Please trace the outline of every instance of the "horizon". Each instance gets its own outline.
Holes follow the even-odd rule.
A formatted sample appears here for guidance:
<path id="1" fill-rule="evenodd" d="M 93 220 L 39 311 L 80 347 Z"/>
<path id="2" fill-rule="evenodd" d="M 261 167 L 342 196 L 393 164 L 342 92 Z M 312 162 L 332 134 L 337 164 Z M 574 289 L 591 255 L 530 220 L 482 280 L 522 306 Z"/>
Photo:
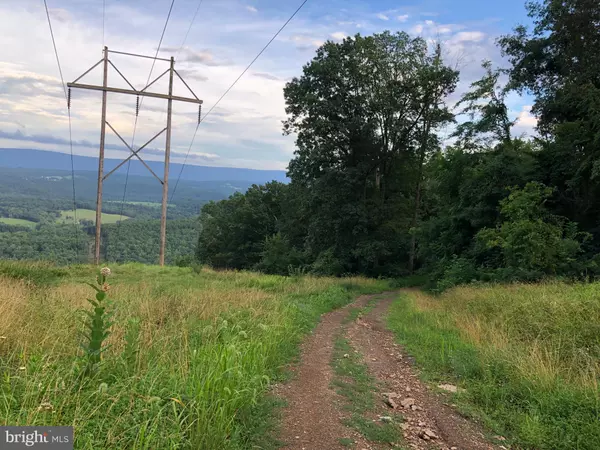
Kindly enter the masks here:
<path id="1" fill-rule="evenodd" d="M 220 166 L 203 164 L 193 164 L 188 162 L 185 167 L 190 166 L 201 168 L 234 170 L 260 172 L 275 172 L 284 174 L 286 177 L 287 169 L 269 169 L 251 168 L 224 166 Z M 35 148 L 0 147 L 0 152 L 9 151 L 25 151 L 54 153 L 58 153 L 70 158 L 70 151 L 50 150 Z M 77 154 L 75 151 L 72 156 L 92 159 L 97 161 L 98 157 L 93 155 L 85 154 Z M 145 158 L 145 162 L 152 163 L 164 164 L 164 160 L 160 159 Z M 111 161 L 120 161 L 124 158 L 118 157 L 105 157 L 105 163 Z M 170 166 L 182 166 L 182 163 L 170 161 Z M 50 169 L 53 170 L 60 170 L 71 171 L 71 165 L 62 169 Z M 12 168 L 12 166 L 3 165 L 3 164 L 0 158 L 0 167 Z M 131 163 L 134 164 L 142 164 L 138 161 L 132 158 Z M 116 172 L 118 174 L 125 170 L 125 165 Z M 79 169 L 75 166 L 74 171 L 80 170 L 87 171 L 94 169 Z M 141 175 L 144 176 L 152 176 L 149 172 L 148 175 Z M 35 167 L 36 168 L 44 169 L 44 167 Z M 185 179 L 183 176 L 181 180 Z"/>

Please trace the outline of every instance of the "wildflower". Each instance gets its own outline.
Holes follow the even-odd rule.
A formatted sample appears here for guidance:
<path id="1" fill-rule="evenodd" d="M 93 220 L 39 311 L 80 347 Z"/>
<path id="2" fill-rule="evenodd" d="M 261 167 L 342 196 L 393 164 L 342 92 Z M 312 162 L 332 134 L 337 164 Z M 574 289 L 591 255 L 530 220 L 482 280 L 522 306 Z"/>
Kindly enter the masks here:
<path id="1" fill-rule="evenodd" d="M 103 267 L 100 272 L 104 277 L 108 277 L 111 273 L 111 270 L 107 267 Z"/>
<path id="2" fill-rule="evenodd" d="M 102 286 L 102 291 L 107 292 L 109 291 L 110 287 L 111 286 L 107 283 L 104 283 Z"/>

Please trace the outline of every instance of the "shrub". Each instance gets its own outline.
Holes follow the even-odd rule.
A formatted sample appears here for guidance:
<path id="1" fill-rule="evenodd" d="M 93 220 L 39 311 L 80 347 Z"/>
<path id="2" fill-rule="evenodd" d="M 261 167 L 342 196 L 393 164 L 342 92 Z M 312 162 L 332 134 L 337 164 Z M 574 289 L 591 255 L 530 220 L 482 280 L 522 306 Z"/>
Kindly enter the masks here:
<path id="1" fill-rule="evenodd" d="M 280 233 L 278 233 L 266 238 L 261 260 L 257 266 L 257 269 L 270 274 L 284 274 L 286 275 L 290 273 L 290 268 L 294 269 L 302 266 L 302 255 L 298 250 L 292 247 L 287 238 Z"/>
<path id="2" fill-rule="evenodd" d="M 315 261 L 312 265 L 312 272 L 316 274 L 322 275 L 335 276 L 339 276 L 344 272 L 344 268 L 342 263 L 339 258 L 335 254 L 333 248 L 329 248 L 319 254 Z"/>
<path id="3" fill-rule="evenodd" d="M 529 278 L 534 274 L 545 274 L 562 275 L 571 274 L 577 270 L 577 257 L 581 252 L 581 243 L 590 237 L 586 234 L 577 232 L 577 225 L 560 217 L 552 215 L 547 211 L 544 204 L 551 194 L 553 190 L 540 183 L 530 182 L 522 189 L 513 188 L 509 196 L 501 202 L 501 213 L 504 220 L 496 229 L 484 228 L 478 232 L 476 250 L 480 255 L 486 251 L 498 250 L 501 267 L 509 269 L 514 273 L 527 273 Z"/>

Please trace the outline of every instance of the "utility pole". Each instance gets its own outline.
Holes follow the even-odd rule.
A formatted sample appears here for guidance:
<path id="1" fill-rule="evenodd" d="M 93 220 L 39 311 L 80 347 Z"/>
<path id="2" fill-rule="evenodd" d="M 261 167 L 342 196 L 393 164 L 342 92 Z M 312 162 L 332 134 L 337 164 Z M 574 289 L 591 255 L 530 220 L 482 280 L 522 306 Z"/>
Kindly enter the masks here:
<path id="1" fill-rule="evenodd" d="M 172 97 L 174 64 L 174 59 L 172 56 L 170 61 L 169 84 L 169 97 L 167 111 L 167 122 L 166 139 L 165 154 L 162 199 L 162 208 L 160 228 L 160 243 L 159 264 L 163 267 L 165 258 L 166 236 L 166 217 L 167 211 L 168 191 L 169 161 L 170 157 L 171 135 Z"/>
<path id="2" fill-rule="evenodd" d="M 102 198 L 103 184 L 106 179 L 135 156 L 163 186 L 162 193 L 159 264 L 164 266 L 166 241 L 166 225 L 171 138 L 172 110 L 172 100 L 199 104 L 198 122 L 200 122 L 202 101 L 195 94 L 175 69 L 175 61 L 173 57 L 167 59 L 116 51 L 110 51 L 104 46 L 103 58 L 74 81 L 67 84 L 68 88 L 77 88 L 102 91 L 102 110 L 98 173 L 94 260 L 95 264 L 100 264 Z M 136 117 L 139 113 L 139 96 L 164 99 L 168 100 L 167 115 L 167 126 L 142 146 L 135 150 L 129 145 L 106 119 L 108 92 L 137 95 L 136 110 Z M 146 58 L 170 63 L 169 68 L 142 89 L 138 90 L 130 83 L 109 58 L 109 53 L 117 54 L 134 57 Z M 105 175 L 104 170 L 104 155 L 106 127 L 107 125 L 130 151 L 130 155 Z M 164 172 L 162 180 L 141 157 L 139 153 L 166 130 Z M 78 81 L 94 69 L 103 62 L 103 81 L 102 86 L 78 83 Z M 108 67 L 109 63 L 131 89 L 116 88 L 108 86 Z M 168 94 L 149 92 L 147 89 L 169 72 L 169 83 Z M 187 97 L 173 96 L 173 88 L 174 74 L 178 77 L 194 98 Z"/>
<path id="3" fill-rule="evenodd" d="M 104 162 L 105 142 L 106 120 L 107 92 L 105 89 L 102 93 L 101 131 L 100 138 L 98 174 L 97 193 L 96 212 L 95 235 L 95 243 L 94 260 L 95 264 L 99 264 L 100 260 L 100 247 L 102 198 L 103 188 Z M 103 87 L 107 88 L 108 68 L 108 50 L 106 45 L 103 50 Z"/>

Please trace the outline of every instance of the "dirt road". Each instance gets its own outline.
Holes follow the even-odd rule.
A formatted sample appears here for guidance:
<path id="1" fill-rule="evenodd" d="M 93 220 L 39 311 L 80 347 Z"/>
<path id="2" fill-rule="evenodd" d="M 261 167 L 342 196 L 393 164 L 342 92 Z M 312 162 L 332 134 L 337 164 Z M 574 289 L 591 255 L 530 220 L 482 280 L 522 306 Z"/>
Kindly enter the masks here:
<path id="1" fill-rule="evenodd" d="M 351 305 L 324 315 L 319 325 L 303 344 L 300 364 L 293 368 L 294 377 L 288 384 L 280 386 L 277 391 L 287 404 L 283 411 L 281 437 L 284 449 L 297 450 L 372 449 L 395 448 L 483 450 L 503 448 L 487 441 L 480 427 L 464 418 L 447 405 L 450 394 L 434 392 L 420 380 L 411 358 L 394 340 L 394 335 L 385 327 L 385 318 L 389 305 L 403 293 L 395 292 L 371 296 L 362 296 Z M 349 353 L 341 355 L 337 349 L 342 342 Z M 347 372 L 340 375 L 340 367 Z"/>

